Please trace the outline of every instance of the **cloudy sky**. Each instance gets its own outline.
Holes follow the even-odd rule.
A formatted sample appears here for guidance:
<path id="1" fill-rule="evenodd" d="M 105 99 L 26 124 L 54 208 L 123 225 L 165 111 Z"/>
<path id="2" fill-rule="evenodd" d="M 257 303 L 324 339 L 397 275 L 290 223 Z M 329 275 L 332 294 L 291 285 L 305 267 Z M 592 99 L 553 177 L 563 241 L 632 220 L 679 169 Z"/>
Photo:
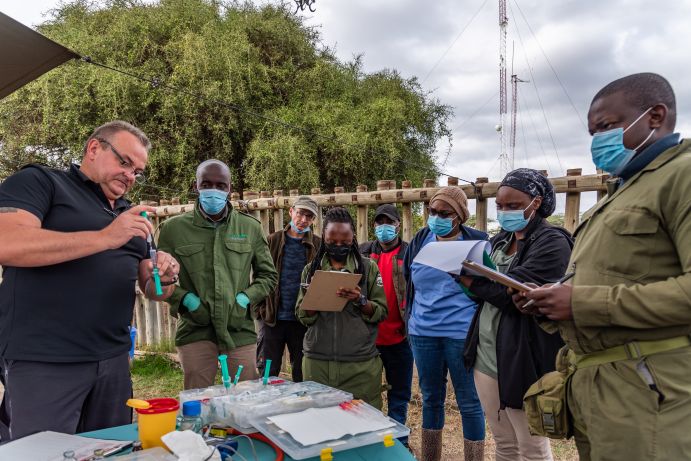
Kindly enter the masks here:
<path id="1" fill-rule="evenodd" d="M 691 74 L 687 57 L 691 39 L 691 0 L 660 0 L 653 2 L 638 0 L 507 0 L 509 20 L 507 46 L 508 76 L 512 66 L 518 77 L 529 82 L 519 84 L 515 166 L 547 169 L 551 177 L 563 175 L 567 168 L 582 167 L 585 174 L 594 173 L 589 151 L 590 138 L 585 127 L 585 118 L 592 96 L 606 83 L 632 72 L 655 71 L 669 79 L 677 94 L 678 108 L 678 130 L 684 134 L 690 132 L 691 86 L 683 84 Z M 452 149 L 447 159 L 448 139 L 440 142 L 438 164 L 444 172 L 468 179 L 488 175 L 492 181 L 501 179 L 499 136 L 495 128 L 499 121 L 499 55 L 498 0 L 347 0 L 317 0 L 315 13 L 301 12 L 308 24 L 319 28 L 324 46 L 334 47 L 341 60 L 351 60 L 355 55 L 363 54 L 365 71 L 372 72 L 387 68 L 398 70 L 405 77 L 418 77 L 425 89 L 454 109 Z M 2 0 L 0 10 L 27 25 L 40 24 L 46 11 L 57 4 L 59 0 L 28 0 L 21 2 Z M 508 138 L 511 106 L 509 101 L 505 132 Z M 583 198 L 582 209 L 592 205 L 592 195 Z M 510 81 L 507 90 L 511 97 Z"/>

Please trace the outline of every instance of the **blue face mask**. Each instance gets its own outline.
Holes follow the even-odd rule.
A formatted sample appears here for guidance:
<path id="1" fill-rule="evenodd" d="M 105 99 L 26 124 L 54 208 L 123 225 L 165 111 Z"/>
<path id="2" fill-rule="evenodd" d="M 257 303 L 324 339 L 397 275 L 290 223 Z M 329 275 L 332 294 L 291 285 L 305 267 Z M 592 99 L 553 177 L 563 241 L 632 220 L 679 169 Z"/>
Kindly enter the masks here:
<path id="1" fill-rule="evenodd" d="M 437 215 L 433 215 L 428 217 L 427 224 L 431 232 L 440 237 L 443 237 L 451 233 L 454 227 L 453 222 L 455 218 L 441 218 Z"/>
<path id="2" fill-rule="evenodd" d="M 624 146 L 623 141 L 624 133 L 635 124 L 653 108 L 651 107 L 643 113 L 632 123 L 625 130 L 621 127 L 599 133 L 595 133 L 592 137 L 591 146 L 591 151 L 593 162 L 597 168 L 614 175 L 618 175 L 631 160 L 635 155 L 637 150 L 651 138 L 656 129 L 652 130 L 648 136 L 639 146 L 634 149 L 629 149 Z"/>
<path id="3" fill-rule="evenodd" d="M 375 225 L 375 235 L 378 240 L 383 243 L 388 243 L 394 240 L 397 235 L 397 230 L 395 225 L 388 224 Z"/>
<path id="4" fill-rule="evenodd" d="M 199 199 L 202 209 L 209 215 L 213 216 L 219 214 L 224 208 L 227 202 L 228 192 L 221 191 L 216 189 L 203 189 L 199 191 Z"/>
<path id="5" fill-rule="evenodd" d="M 290 222 L 291 229 L 295 232 L 299 234 L 303 234 L 308 232 L 310 231 L 310 227 L 309 226 L 301 230 L 296 226 L 292 220 Z"/>
<path id="6" fill-rule="evenodd" d="M 532 204 L 534 200 L 523 210 L 509 211 L 497 211 L 497 219 L 502 229 L 508 232 L 515 232 L 523 230 L 528 224 L 536 212 L 534 210 L 528 218 L 524 217 L 525 212 Z"/>

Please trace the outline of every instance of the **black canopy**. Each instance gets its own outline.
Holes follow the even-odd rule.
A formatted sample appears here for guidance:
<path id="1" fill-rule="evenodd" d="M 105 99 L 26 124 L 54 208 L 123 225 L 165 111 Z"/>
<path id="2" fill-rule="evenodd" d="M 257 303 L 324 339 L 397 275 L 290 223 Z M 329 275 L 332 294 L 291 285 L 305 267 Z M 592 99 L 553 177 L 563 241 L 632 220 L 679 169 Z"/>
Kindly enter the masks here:
<path id="1" fill-rule="evenodd" d="M 79 58 L 81 56 L 0 12 L 0 99 L 52 69 L 71 59 Z"/>

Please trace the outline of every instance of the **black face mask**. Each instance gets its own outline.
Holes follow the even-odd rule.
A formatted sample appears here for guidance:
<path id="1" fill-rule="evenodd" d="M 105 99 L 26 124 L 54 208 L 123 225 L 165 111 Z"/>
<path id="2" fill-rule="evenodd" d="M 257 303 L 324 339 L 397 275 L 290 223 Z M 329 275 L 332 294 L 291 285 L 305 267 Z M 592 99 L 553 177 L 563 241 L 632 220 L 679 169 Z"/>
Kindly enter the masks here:
<path id="1" fill-rule="evenodd" d="M 350 246 L 344 245 L 326 244 L 326 252 L 330 258 L 337 262 L 345 262 L 350 252 Z"/>

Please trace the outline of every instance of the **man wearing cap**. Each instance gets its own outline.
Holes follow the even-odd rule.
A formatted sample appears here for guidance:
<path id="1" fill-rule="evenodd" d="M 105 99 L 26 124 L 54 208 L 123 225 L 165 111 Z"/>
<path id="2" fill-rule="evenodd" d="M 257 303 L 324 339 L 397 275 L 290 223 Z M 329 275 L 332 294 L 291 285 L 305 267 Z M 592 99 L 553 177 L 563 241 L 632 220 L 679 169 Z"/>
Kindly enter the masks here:
<path id="1" fill-rule="evenodd" d="M 360 244 L 360 252 L 377 263 L 383 281 L 389 315 L 379 324 L 376 342 L 383 364 L 387 383 L 389 388 L 387 392 L 388 415 L 402 424 L 406 424 L 408 405 L 411 398 L 411 388 L 413 369 L 413 356 L 406 336 L 404 319 L 405 295 L 406 286 L 403 274 L 403 259 L 408 243 L 399 238 L 400 222 L 400 215 L 394 204 L 383 204 L 376 209 L 374 221 L 374 232 L 377 239 Z"/>
<path id="2" fill-rule="evenodd" d="M 264 368 L 266 359 L 271 360 L 270 375 L 277 376 L 281 368 L 283 355 L 286 345 L 289 350 L 293 382 L 302 382 L 303 339 L 307 328 L 295 318 L 295 307 L 300 285 L 300 279 L 302 271 L 315 255 L 321 239 L 312 232 L 311 226 L 318 214 L 317 203 L 308 196 L 299 196 L 289 211 L 291 221 L 284 229 L 271 234 L 268 239 L 270 252 L 279 276 L 278 284 L 271 294 L 255 307 L 255 313 L 262 322 L 261 333 L 260 368 Z"/>

